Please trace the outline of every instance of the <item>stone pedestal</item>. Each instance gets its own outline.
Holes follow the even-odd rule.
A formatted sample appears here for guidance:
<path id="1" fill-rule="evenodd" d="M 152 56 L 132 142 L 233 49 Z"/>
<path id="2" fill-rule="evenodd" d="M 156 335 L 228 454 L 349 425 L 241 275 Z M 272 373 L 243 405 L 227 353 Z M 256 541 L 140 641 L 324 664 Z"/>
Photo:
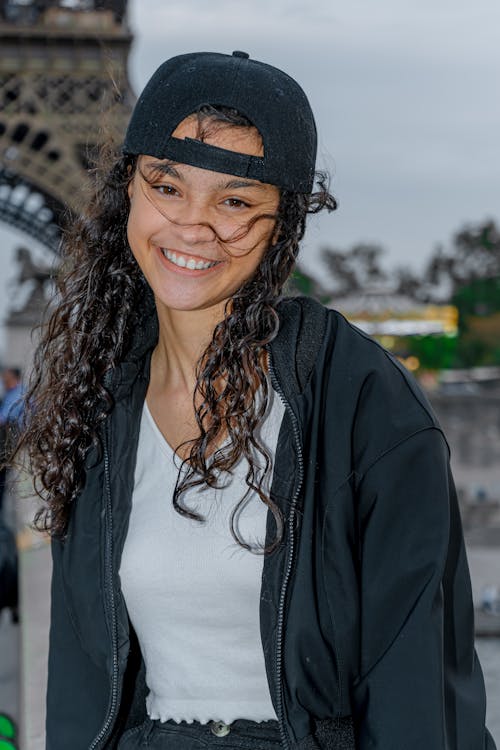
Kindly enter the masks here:
<path id="1" fill-rule="evenodd" d="M 47 301 L 43 286 L 36 285 L 27 302 L 22 309 L 10 312 L 4 327 L 6 340 L 3 366 L 20 368 L 24 374 L 30 371 L 33 360 L 33 355 L 40 336 L 40 324 L 43 312 L 47 305 Z"/>

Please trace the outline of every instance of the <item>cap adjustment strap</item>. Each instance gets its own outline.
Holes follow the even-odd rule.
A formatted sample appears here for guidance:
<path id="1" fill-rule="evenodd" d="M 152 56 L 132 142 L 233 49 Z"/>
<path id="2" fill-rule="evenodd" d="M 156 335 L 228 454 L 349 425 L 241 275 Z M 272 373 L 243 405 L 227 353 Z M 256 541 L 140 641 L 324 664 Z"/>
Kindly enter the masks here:
<path id="1" fill-rule="evenodd" d="M 179 163 L 184 163 L 201 168 L 255 179 L 263 182 L 265 162 L 263 158 L 237 152 L 211 145 L 196 139 L 189 138 L 181 139 L 171 136 L 165 143 L 158 158 L 167 158 Z M 150 155 L 157 156 L 155 153 Z"/>

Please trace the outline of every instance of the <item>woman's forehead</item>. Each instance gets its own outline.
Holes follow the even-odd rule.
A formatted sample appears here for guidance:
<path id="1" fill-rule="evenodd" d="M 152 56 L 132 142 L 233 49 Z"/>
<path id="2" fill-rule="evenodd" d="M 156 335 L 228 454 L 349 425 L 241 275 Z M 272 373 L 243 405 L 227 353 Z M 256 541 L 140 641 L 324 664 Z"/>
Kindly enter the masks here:
<path id="1" fill-rule="evenodd" d="M 181 140 L 188 139 L 200 140 L 207 144 L 238 153 L 247 154 L 251 156 L 263 156 L 264 152 L 262 139 L 257 129 L 252 126 L 244 126 L 218 121 L 208 117 L 202 119 L 195 113 L 182 120 L 173 131 L 172 136 Z"/>

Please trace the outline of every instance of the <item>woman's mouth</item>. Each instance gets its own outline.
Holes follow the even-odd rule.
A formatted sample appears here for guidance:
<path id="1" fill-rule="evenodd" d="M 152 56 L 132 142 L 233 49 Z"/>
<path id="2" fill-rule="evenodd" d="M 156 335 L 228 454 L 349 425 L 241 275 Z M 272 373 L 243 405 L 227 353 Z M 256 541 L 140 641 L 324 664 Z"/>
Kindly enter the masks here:
<path id="1" fill-rule="evenodd" d="M 206 270 L 219 264 L 222 261 L 211 261 L 195 260 L 195 257 L 184 255 L 181 253 L 170 250 L 166 248 L 160 248 L 161 251 L 165 258 L 175 265 L 181 268 L 185 268 L 191 270 Z"/>

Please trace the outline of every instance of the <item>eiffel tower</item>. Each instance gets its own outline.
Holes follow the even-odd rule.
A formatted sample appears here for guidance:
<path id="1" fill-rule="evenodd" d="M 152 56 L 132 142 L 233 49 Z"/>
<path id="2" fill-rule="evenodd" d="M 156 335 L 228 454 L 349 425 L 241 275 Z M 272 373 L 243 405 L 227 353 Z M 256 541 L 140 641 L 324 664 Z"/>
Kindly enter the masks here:
<path id="1" fill-rule="evenodd" d="M 132 37 L 127 24 L 127 0 L 0 0 L 0 221 L 24 232 L 46 248 L 50 258 L 57 252 L 64 216 L 78 211 L 82 198 L 82 187 L 88 179 L 88 171 L 98 144 L 110 137 L 120 141 L 135 99 L 127 75 L 127 63 Z M 24 333 L 39 321 L 43 294 L 39 283 L 23 309 L 11 314 L 7 322 L 7 336 L 11 327 L 22 326 Z M 25 354 L 12 352 L 13 359 L 19 364 Z M 21 275 L 25 274 L 27 266 L 25 262 Z"/>
<path id="2" fill-rule="evenodd" d="M 87 176 L 89 157 L 100 135 L 97 128 L 104 109 L 108 110 L 108 125 L 119 137 L 133 103 L 133 96 L 127 76 L 127 60 L 132 37 L 126 23 L 126 0 L 55 0 L 0 0 L 0 199 L 0 220 L 20 229 L 51 249 L 57 246 L 61 216 L 66 206 L 76 211 L 81 197 L 81 187 Z"/>

